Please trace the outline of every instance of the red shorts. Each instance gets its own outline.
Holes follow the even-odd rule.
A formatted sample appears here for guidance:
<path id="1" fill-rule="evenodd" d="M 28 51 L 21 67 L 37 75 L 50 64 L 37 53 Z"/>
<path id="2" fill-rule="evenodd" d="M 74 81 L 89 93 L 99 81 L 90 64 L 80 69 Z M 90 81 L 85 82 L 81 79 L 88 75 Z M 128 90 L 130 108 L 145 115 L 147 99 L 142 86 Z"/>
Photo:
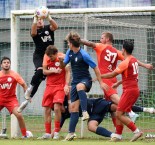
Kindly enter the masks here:
<path id="1" fill-rule="evenodd" d="M 56 86 L 57 87 L 53 86 L 55 87 L 51 86 L 47 86 L 45 90 L 42 102 L 42 106 L 44 107 L 48 107 L 53 108 L 54 104 L 57 103 L 63 104 L 65 95 L 64 88 L 59 86 L 58 87 Z"/>
<path id="2" fill-rule="evenodd" d="M 133 104 L 134 105 L 138 98 L 140 94 L 139 89 L 137 88 L 133 89 L 129 89 L 123 90 L 123 93 L 118 104 L 117 109 L 119 111 L 126 112 L 130 112 L 132 108 Z"/>
<path id="3" fill-rule="evenodd" d="M 17 98 L 16 97 L 9 100 L 7 97 L 7 100 L 0 100 L 0 111 L 5 107 L 6 107 L 10 114 L 11 114 L 14 108 L 19 106 Z"/>
<path id="4" fill-rule="evenodd" d="M 104 90 L 103 89 L 104 93 L 105 100 L 107 100 L 111 101 L 110 96 L 114 94 L 117 94 L 117 90 L 112 88 L 112 85 L 116 82 L 111 80 L 112 79 L 107 80 L 109 79 L 103 79 L 103 82 L 106 83 L 109 87 L 108 91 Z"/>

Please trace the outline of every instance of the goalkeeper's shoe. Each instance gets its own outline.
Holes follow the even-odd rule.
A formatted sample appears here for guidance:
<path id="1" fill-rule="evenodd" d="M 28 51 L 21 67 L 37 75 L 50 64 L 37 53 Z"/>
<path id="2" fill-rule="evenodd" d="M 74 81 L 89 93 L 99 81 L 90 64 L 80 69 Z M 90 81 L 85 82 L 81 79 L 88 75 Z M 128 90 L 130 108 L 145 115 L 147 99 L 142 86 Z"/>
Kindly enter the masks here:
<path id="1" fill-rule="evenodd" d="M 20 113 L 23 111 L 28 104 L 29 100 L 25 100 L 27 101 L 22 102 L 20 106 L 18 107 L 17 112 Z"/>
<path id="2" fill-rule="evenodd" d="M 31 92 L 27 89 L 24 96 L 26 100 L 30 100 L 30 98 Z"/>
<path id="3" fill-rule="evenodd" d="M 130 117 L 133 122 L 135 123 L 139 116 L 138 114 L 135 114 L 131 117 Z"/>
<path id="4" fill-rule="evenodd" d="M 88 120 L 89 119 L 89 115 L 87 111 L 83 111 L 85 112 L 82 112 L 83 118 L 82 116 L 82 121 Z"/>
<path id="5" fill-rule="evenodd" d="M 42 136 L 37 138 L 38 139 L 51 139 L 51 135 L 52 134 L 46 133 Z"/>
<path id="6" fill-rule="evenodd" d="M 134 135 L 130 141 L 130 142 L 134 142 L 135 141 L 139 138 L 143 136 L 143 132 L 141 131 L 139 132 L 134 134 Z"/>
<path id="7" fill-rule="evenodd" d="M 70 141 L 74 140 L 75 136 L 76 138 L 75 134 L 68 133 L 66 137 L 63 141 Z"/>

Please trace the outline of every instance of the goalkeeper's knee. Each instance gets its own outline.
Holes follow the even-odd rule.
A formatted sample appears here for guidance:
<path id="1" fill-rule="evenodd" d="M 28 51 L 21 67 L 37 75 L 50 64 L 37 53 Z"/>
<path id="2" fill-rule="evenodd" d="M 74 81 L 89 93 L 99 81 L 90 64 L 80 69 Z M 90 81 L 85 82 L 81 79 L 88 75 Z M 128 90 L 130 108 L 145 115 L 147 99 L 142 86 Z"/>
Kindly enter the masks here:
<path id="1" fill-rule="evenodd" d="M 33 77 L 32 78 L 31 85 L 34 86 L 41 83 L 42 80 L 45 80 L 46 76 L 44 75 L 43 74 L 43 70 L 42 69 L 38 69 L 38 71 L 37 69 Z"/>

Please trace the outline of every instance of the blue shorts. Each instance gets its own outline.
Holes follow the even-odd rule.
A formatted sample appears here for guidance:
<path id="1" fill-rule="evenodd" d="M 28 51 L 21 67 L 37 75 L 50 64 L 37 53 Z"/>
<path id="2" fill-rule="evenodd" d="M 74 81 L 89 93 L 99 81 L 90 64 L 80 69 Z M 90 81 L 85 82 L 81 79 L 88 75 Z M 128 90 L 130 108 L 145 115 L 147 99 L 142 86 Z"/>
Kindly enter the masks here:
<path id="1" fill-rule="evenodd" d="M 79 100 L 79 98 L 76 87 L 78 85 L 76 84 L 75 84 L 71 86 L 71 93 L 70 94 L 71 98 L 71 102 L 76 102 L 74 101 Z M 77 84 L 81 83 L 85 85 L 86 87 L 86 92 L 89 92 L 92 86 L 92 81 L 89 79 L 84 79 L 82 80 Z"/>
<path id="2" fill-rule="evenodd" d="M 88 112 L 90 116 L 90 117 L 88 121 L 88 122 L 94 120 L 96 121 L 100 124 L 103 120 L 105 116 L 106 113 L 111 111 L 110 110 L 110 109 L 112 102 L 104 100 L 105 99 L 100 98 L 98 99 L 93 99 L 93 103 L 91 99 L 88 99 L 88 109 L 89 107 Z"/>

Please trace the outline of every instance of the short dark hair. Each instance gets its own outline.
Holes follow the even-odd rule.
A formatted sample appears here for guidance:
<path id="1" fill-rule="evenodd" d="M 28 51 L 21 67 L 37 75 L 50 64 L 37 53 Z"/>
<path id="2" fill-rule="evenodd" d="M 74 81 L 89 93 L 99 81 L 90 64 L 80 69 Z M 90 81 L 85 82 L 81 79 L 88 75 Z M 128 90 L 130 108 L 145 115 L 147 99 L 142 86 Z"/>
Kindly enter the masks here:
<path id="1" fill-rule="evenodd" d="M 80 47 L 80 43 L 81 39 L 80 40 L 80 35 L 76 32 L 71 31 L 66 37 L 66 40 L 70 42 L 74 47 Z"/>
<path id="2" fill-rule="evenodd" d="M 128 40 L 124 40 L 123 45 L 123 49 L 125 49 L 128 54 L 132 54 L 133 48 L 134 50 L 134 46 L 133 42 L 132 42 Z"/>
<path id="3" fill-rule="evenodd" d="M 54 55 L 57 53 L 58 53 L 58 49 L 53 45 L 49 45 L 46 49 L 45 53 L 47 56 Z"/>
<path id="4" fill-rule="evenodd" d="M 11 61 L 9 57 L 4 56 L 1 60 L 1 64 L 2 64 L 4 60 L 9 60 L 10 64 L 11 62 Z"/>

